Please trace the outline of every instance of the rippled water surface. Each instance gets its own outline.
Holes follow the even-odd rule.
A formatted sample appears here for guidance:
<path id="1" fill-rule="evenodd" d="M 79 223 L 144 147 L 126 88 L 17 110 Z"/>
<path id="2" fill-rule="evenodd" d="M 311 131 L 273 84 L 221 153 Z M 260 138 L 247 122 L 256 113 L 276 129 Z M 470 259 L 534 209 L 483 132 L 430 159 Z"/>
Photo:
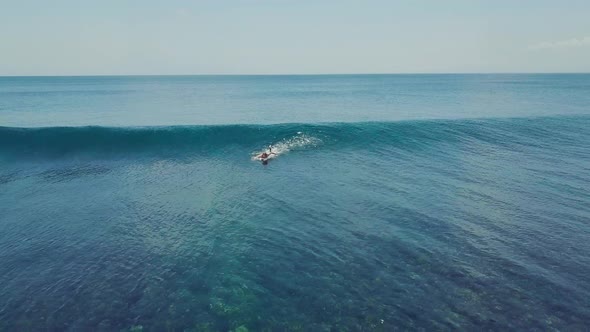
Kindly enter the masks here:
<path id="1" fill-rule="evenodd" d="M 314 331 L 471 330 L 585 330 L 590 320 L 590 115 L 590 76 L 584 75 L 389 76 L 298 77 L 64 78 L 0 78 L 0 170 L 0 330 L 15 331 L 140 331 Z M 251 159 L 272 143 L 278 156 L 265 165 Z M 162 94 L 149 97 L 155 86 L 164 86 Z"/>

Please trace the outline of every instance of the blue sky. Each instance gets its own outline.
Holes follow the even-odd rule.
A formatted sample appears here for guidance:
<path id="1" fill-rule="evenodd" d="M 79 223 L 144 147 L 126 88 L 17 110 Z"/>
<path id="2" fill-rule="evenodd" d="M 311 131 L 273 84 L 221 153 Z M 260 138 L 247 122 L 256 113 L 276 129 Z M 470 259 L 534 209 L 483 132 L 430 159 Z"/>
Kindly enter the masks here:
<path id="1" fill-rule="evenodd" d="M 181 74 L 292 74 L 359 73 L 536 72 L 590 72 L 590 1 L 504 0 L 399 0 L 170 0 L 166 1 L 134 0 L 103 0 L 99 1 L 73 0 L 34 1 L 30 0 L 0 0 L 0 75 Z"/>

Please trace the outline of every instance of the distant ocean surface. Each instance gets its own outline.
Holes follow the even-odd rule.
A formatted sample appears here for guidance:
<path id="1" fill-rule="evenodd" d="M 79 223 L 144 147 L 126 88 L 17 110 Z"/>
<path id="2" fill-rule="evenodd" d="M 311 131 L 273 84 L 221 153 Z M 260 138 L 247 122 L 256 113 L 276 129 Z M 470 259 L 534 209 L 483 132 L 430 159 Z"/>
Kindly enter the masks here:
<path id="1" fill-rule="evenodd" d="M 309 331 L 494 330 L 585 331 L 590 320 L 590 75 L 395 75 L 59 77 L 0 77 L 0 331 Z M 252 159 L 271 144 L 278 156 L 265 165 Z"/>

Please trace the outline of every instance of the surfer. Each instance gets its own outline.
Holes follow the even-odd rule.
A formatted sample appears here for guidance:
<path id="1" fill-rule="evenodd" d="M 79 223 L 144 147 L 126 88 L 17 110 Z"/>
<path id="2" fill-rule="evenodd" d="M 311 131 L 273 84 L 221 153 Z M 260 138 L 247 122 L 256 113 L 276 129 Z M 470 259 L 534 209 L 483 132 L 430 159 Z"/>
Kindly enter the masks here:
<path id="1" fill-rule="evenodd" d="M 269 145 L 268 152 L 264 152 L 258 156 L 263 161 L 268 158 L 272 155 L 276 155 L 276 153 L 272 152 L 272 145 Z"/>

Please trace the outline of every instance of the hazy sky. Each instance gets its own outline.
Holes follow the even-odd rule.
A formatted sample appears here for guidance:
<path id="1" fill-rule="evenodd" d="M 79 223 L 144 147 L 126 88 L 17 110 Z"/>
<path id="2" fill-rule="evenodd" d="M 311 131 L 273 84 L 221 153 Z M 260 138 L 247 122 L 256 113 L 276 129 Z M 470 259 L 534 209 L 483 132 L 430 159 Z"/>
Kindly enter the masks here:
<path id="1" fill-rule="evenodd" d="M 170 74 L 395 73 L 451 72 L 590 72 L 590 0 L 333 0 L 94 0 L 0 0 L 0 75 Z"/>

